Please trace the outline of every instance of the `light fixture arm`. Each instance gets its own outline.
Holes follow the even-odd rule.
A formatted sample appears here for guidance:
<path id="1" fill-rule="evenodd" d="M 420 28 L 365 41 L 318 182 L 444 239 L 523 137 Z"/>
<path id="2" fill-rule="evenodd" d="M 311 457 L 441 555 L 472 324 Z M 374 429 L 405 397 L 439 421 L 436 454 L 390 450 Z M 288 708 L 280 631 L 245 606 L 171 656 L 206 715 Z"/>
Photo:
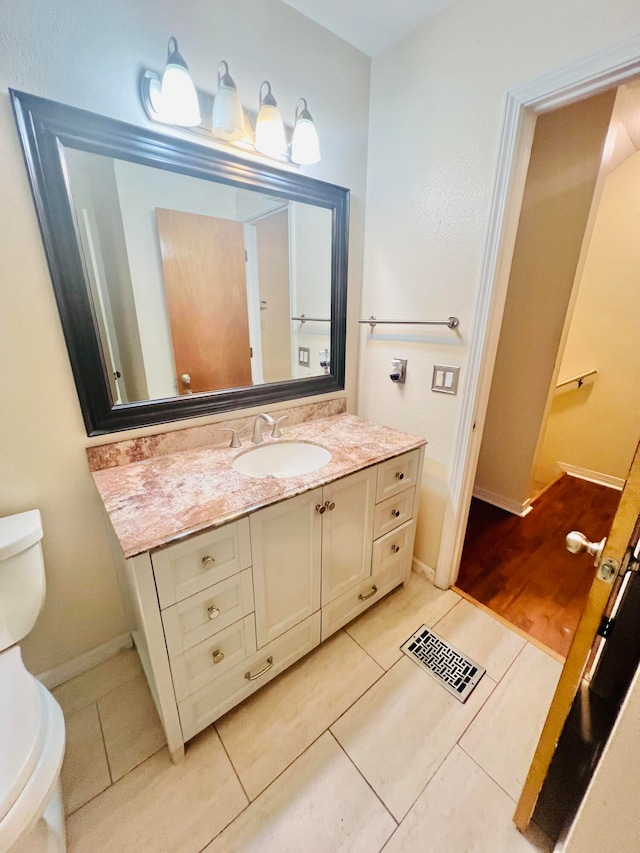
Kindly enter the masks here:
<path id="1" fill-rule="evenodd" d="M 259 93 L 260 106 L 266 105 L 268 106 L 277 107 L 277 103 L 272 93 L 271 85 L 269 81 L 265 80 L 261 85 Z M 267 89 L 266 94 L 263 95 L 263 90 L 266 85 Z"/>

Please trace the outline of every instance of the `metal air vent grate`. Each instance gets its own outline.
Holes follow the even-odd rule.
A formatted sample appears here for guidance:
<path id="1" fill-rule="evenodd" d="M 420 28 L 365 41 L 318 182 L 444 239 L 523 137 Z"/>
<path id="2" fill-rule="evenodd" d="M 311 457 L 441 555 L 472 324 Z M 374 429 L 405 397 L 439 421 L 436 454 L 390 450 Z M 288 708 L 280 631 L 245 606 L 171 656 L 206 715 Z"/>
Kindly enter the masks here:
<path id="1" fill-rule="evenodd" d="M 462 702 L 465 702 L 485 673 L 486 670 L 464 655 L 424 625 L 401 646 L 401 650 L 411 659 L 431 675 L 446 689 Z"/>

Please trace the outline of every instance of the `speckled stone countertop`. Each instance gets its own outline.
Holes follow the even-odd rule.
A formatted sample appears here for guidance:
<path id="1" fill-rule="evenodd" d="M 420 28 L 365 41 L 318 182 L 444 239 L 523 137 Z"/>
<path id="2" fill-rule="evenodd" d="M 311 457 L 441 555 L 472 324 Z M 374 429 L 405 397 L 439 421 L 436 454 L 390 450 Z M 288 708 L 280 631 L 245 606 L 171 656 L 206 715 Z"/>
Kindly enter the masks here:
<path id="1" fill-rule="evenodd" d="M 130 557 L 171 543 L 188 535 L 235 520 L 255 510 L 313 489 L 361 469 L 422 446 L 425 440 L 345 413 L 283 428 L 282 441 L 293 440 L 317 443 L 332 452 L 332 460 L 317 471 L 302 475 L 279 479 L 259 479 L 239 474 L 230 466 L 236 456 L 252 448 L 251 443 L 238 450 L 218 445 L 173 453 L 130 464 L 93 472 L 93 477 L 125 557 Z M 265 444 L 274 440 L 266 438 Z"/>

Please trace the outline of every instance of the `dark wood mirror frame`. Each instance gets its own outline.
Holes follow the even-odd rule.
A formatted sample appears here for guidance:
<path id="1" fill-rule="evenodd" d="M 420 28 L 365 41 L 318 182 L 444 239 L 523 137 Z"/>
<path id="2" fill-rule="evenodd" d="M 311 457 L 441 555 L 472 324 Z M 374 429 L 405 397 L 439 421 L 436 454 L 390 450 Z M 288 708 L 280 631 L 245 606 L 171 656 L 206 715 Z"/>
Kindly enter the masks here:
<path id="1" fill-rule="evenodd" d="M 11 96 L 71 364 L 87 432 L 91 436 L 343 390 L 345 366 L 349 190 L 269 165 L 246 160 L 178 137 L 169 136 L 11 89 Z M 106 367 L 89 290 L 64 160 L 65 146 L 242 188 L 262 190 L 278 196 L 332 210 L 331 301 L 331 373 L 325 375 L 185 396 L 114 405 L 106 375 Z"/>

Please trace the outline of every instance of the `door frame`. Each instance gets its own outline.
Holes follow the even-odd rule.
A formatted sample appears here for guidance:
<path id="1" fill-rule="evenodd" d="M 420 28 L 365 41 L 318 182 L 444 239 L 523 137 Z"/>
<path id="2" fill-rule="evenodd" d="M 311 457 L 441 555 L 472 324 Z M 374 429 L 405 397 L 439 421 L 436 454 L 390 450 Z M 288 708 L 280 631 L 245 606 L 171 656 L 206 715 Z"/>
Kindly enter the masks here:
<path id="1" fill-rule="evenodd" d="M 619 85 L 640 74 L 640 34 L 630 39 L 513 88 L 507 93 L 489 223 L 478 291 L 474 307 L 467 372 L 454 444 L 449 484 L 449 499 L 445 508 L 435 580 L 436 586 L 445 589 L 455 583 L 458 574 L 499 340 L 517 231 L 537 116 Z"/>

